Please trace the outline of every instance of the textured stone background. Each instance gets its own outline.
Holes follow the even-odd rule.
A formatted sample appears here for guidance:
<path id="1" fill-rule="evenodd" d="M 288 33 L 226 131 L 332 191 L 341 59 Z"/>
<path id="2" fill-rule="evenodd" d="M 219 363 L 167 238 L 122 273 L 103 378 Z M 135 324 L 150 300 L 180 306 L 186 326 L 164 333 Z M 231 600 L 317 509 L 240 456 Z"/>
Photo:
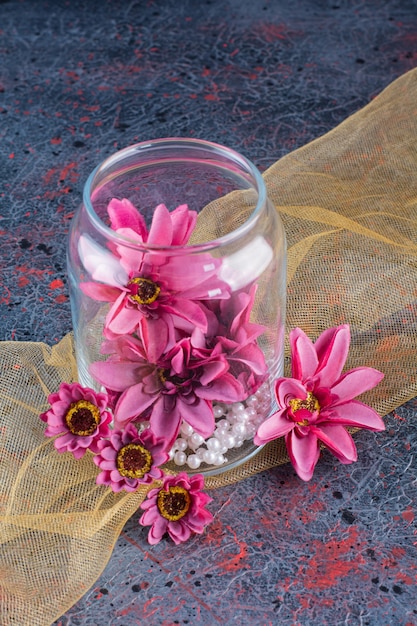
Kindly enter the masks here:
<path id="1" fill-rule="evenodd" d="M 65 248 L 69 222 L 79 204 L 85 179 L 98 162 L 114 151 L 137 141 L 169 136 L 192 136 L 223 143 L 243 153 L 262 170 L 285 154 L 327 132 L 365 104 L 399 75 L 417 66 L 417 0 L 409 0 L 71 0 L 0 0 L 0 339 L 47 341 L 52 345 L 71 329 L 65 272 Z M 417 404 L 414 400 L 388 417 L 385 434 L 359 433 L 356 438 L 360 460 L 353 466 L 342 466 L 325 453 L 310 484 L 301 483 L 288 465 L 212 493 L 215 520 L 205 535 L 177 548 L 167 540 L 150 549 L 135 517 L 129 521 L 101 578 L 55 625 L 68 626 L 223 624 L 302 626 L 417 625 L 416 437 L 415 422 Z"/>

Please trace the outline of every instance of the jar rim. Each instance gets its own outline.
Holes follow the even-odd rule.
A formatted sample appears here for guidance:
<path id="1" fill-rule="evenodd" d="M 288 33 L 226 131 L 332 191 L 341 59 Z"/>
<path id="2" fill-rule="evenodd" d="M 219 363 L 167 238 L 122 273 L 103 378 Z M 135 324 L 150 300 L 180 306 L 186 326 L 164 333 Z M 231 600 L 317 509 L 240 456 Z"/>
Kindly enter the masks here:
<path id="1" fill-rule="evenodd" d="M 158 251 L 167 250 L 174 252 L 185 248 L 181 245 L 163 246 L 139 242 L 115 231 L 105 224 L 95 210 L 92 203 L 91 198 L 95 181 L 99 173 L 121 159 L 150 148 L 163 148 L 171 145 L 178 144 L 183 148 L 191 147 L 195 148 L 199 146 L 207 152 L 219 152 L 231 162 L 235 162 L 244 171 L 252 177 L 251 183 L 257 194 L 257 202 L 249 217 L 235 229 L 228 233 L 217 238 L 206 242 L 194 244 L 187 244 L 186 248 L 190 251 L 196 251 L 207 250 L 225 245 L 240 239 L 246 235 L 253 228 L 266 204 L 267 196 L 265 182 L 259 170 L 250 160 L 235 150 L 214 142 L 195 138 L 173 137 L 168 137 L 136 143 L 117 151 L 101 162 L 90 174 L 85 183 L 83 191 L 83 204 L 90 219 L 98 230 L 102 232 L 106 237 L 117 241 L 129 247 Z"/>

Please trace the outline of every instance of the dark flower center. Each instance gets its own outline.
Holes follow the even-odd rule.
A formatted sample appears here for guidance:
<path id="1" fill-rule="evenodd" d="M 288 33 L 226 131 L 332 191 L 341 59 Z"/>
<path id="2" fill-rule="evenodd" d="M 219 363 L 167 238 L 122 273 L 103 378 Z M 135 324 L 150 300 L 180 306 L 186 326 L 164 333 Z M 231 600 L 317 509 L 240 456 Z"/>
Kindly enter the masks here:
<path id="1" fill-rule="evenodd" d="M 181 387 L 188 379 L 186 378 L 182 378 L 177 375 L 170 375 L 170 370 L 168 369 L 161 368 L 157 371 L 160 381 L 164 384 L 167 382 L 173 383 L 172 384 L 177 387 Z"/>
<path id="2" fill-rule="evenodd" d="M 70 407 L 65 416 L 65 422 L 70 432 L 75 435 L 80 436 L 90 436 L 95 432 L 101 420 L 100 412 L 97 406 L 85 400 L 80 400 L 70 405 Z"/>
<path id="3" fill-rule="evenodd" d="M 140 444 L 131 443 L 124 446 L 118 451 L 116 459 L 116 465 L 119 472 L 122 476 L 134 479 L 141 479 L 152 468 L 152 455 L 145 447 Z"/>
<path id="4" fill-rule="evenodd" d="M 161 489 L 159 492 L 157 500 L 157 506 L 160 513 L 164 518 L 170 521 L 177 521 L 186 515 L 190 507 L 191 499 L 189 492 L 185 488 L 178 486 L 171 486 L 168 491 Z"/>
<path id="5" fill-rule="evenodd" d="M 137 304 L 144 305 L 148 305 L 154 302 L 158 297 L 161 290 L 159 286 L 150 279 L 139 277 L 134 277 L 128 281 L 127 286 L 129 288 L 130 292 L 129 296 L 131 300 Z"/>
<path id="6" fill-rule="evenodd" d="M 307 393 L 307 398 L 303 400 L 297 398 L 289 400 L 289 404 L 291 408 L 291 411 L 294 416 L 296 423 L 302 426 L 309 426 L 309 419 L 304 419 L 297 421 L 296 417 L 296 413 L 301 410 L 310 412 L 312 414 L 320 411 L 320 406 L 318 401 L 316 397 L 310 392 Z"/>

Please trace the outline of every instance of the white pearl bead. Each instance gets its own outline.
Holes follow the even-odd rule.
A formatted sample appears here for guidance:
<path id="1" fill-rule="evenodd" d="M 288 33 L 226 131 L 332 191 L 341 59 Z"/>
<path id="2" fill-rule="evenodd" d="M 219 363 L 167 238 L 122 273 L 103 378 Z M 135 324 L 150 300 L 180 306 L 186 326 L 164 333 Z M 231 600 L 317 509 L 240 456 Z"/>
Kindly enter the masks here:
<path id="1" fill-rule="evenodd" d="M 255 407 L 258 405 L 259 401 L 257 397 L 255 396 L 250 396 L 252 397 L 248 398 L 246 402 L 248 406 Z"/>
<path id="2" fill-rule="evenodd" d="M 257 412 L 255 408 L 253 407 L 248 407 L 246 410 L 246 414 L 248 415 L 249 419 L 250 419 L 256 416 L 257 414 Z"/>
<path id="3" fill-rule="evenodd" d="M 196 448 L 202 444 L 204 443 L 204 437 L 202 436 L 198 433 L 194 432 L 189 439 L 189 441 L 190 445 L 194 448 Z"/>
<path id="4" fill-rule="evenodd" d="M 223 439 L 223 443 L 226 448 L 229 449 L 233 448 L 235 444 L 235 437 L 231 434 L 227 434 Z"/>
<path id="5" fill-rule="evenodd" d="M 187 459 L 187 458 L 184 452 L 180 451 L 177 451 L 174 456 L 174 460 L 175 464 L 180 466 L 185 464 Z"/>
<path id="6" fill-rule="evenodd" d="M 222 430 L 228 430 L 230 426 L 229 422 L 225 419 L 221 419 L 217 424 L 217 429 Z"/>
<path id="7" fill-rule="evenodd" d="M 180 429 L 181 434 L 187 437 L 191 436 L 193 434 L 194 430 L 192 426 L 186 422 L 182 422 Z"/>
<path id="8" fill-rule="evenodd" d="M 212 465 L 219 466 L 223 464 L 224 464 L 225 460 L 224 456 L 222 454 L 217 454 L 219 455 L 216 455 L 214 460 Z"/>
<path id="9" fill-rule="evenodd" d="M 234 403 L 232 406 L 232 410 L 234 414 L 237 414 L 243 412 L 245 409 L 245 405 L 242 403 Z"/>
<path id="10" fill-rule="evenodd" d="M 253 438 L 255 434 L 257 429 L 256 428 L 253 424 L 248 424 L 247 429 L 247 439 L 249 439 Z"/>
<path id="11" fill-rule="evenodd" d="M 214 464 L 214 462 L 217 457 L 217 453 L 213 451 L 209 450 L 206 450 L 203 458 L 204 462 L 210 465 Z"/>
<path id="12" fill-rule="evenodd" d="M 244 441 L 244 439 L 236 439 L 236 442 L 234 447 L 237 448 L 241 447 L 243 445 Z"/>
<path id="13" fill-rule="evenodd" d="M 248 409 L 246 410 L 241 412 L 237 414 L 237 422 L 244 423 L 242 422 L 247 422 L 250 418 L 250 412 L 249 414 L 250 409 Z M 254 411 L 254 412 L 256 416 L 256 411 Z"/>
<path id="14" fill-rule="evenodd" d="M 200 448 L 196 449 L 195 453 L 200 460 L 203 461 L 204 459 L 204 455 L 206 451 L 206 449 L 204 448 Z"/>
<path id="15" fill-rule="evenodd" d="M 219 439 L 213 437 L 213 438 L 208 439 L 206 443 L 207 448 L 216 452 L 220 450 L 221 445 Z"/>
<path id="16" fill-rule="evenodd" d="M 178 438 L 174 444 L 177 450 L 181 451 L 185 451 L 186 450 L 188 446 L 188 442 L 184 439 L 182 438 Z"/>
<path id="17" fill-rule="evenodd" d="M 245 424 L 241 422 L 236 422 L 232 427 L 232 433 L 236 436 L 241 436 L 241 437 L 245 436 L 246 432 L 246 428 Z"/>
<path id="18" fill-rule="evenodd" d="M 224 415 L 224 408 L 220 405 L 215 405 L 213 408 L 213 413 L 216 420 Z"/>
<path id="19" fill-rule="evenodd" d="M 198 454 L 192 454 L 188 457 L 187 462 L 188 466 L 192 469 L 197 469 L 199 468 L 201 463 L 201 459 L 196 455 Z"/>

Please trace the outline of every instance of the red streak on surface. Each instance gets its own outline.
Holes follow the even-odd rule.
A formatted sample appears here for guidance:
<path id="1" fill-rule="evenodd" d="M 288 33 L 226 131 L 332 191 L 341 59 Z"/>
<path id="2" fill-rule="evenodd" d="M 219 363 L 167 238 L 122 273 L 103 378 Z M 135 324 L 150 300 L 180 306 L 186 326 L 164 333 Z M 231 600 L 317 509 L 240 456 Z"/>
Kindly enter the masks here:
<path id="1" fill-rule="evenodd" d="M 63 281 L 59 279 L 54 279 L 56 280 L 51 281 L 49 285 L 49 287 L 53 290 L 57 289 L 61 289 L 65 286 L 64 285 Z"/>
<path id="2" fill-rule="evenodd" d="M 352 546 L 359 542 L 359 533 L 357 527 L 353 526 L 348 529 L 348 536 L 342 540 L 332 539 L 326 543 L 318 540 L 313 543 L 313 554 L 306 569 L 298 572 L 297 578 L 301 579 L 305 588 L 313 590 L 322 590 L 330 588 L 338 583 L 339 579 L 345 577 L 353 570 L 359 569 L 359 565 L 364 564 L 364 559 L 357 550 L 352 551 Z"/>
<path id="3" fill-rule="evenodd" d="M 242 540 L 238 539 L 236 534 L 231 527 L 227 526 L 228 531 L 233 534 L 235 542 L 239 548 L 239 552 L 237 554 L 233 554 L 229 556 L 221 562 L 217 564 L 217 567 L 227 572 L 231 572 L 247 567 L 247 563 L 243 562 L 247 555 L 247 543 Z"/>
<path id="4" fill-rule="evenodd" d="M 413 509 L 411 507 L 407 507 L 407 509 L 401 513 L 404 520 L 408 522 L 410 524 L 414 521 L 414 517 L 415 517 Z"/>
<path id="5" fill-rule="evenodd" d="M 22 276 L 20 277 L 19 277 L 17 282 L 19 287 L 22 288 L 26 286 L 30 283 L 30 281 L 26 276 Z"/>

